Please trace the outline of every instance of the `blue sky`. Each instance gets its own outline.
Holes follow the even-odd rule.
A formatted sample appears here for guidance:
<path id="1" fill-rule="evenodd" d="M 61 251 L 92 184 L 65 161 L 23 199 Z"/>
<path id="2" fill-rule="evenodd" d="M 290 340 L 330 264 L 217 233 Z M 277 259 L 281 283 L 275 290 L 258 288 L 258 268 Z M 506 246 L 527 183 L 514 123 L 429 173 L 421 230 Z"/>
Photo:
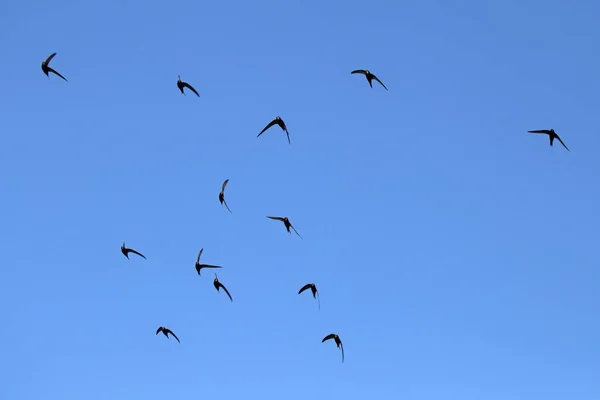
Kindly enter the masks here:
<path id="1" fill-rule="evenodd" d="M 25 1 L 3 3 L 0 14 L 0 44 L 3 51 L 0 98 L 0 184 L 1 340 L 0 397 L 7 399 L 165 399 L 203 398 L 322 399 L 598 399 L 600 395 L 600 302 L 598 262 L 598 136 L 599 3 L 590 1 L 346 1 L 160 2 L 156 1 L 38 2 Z M 204 248 L 203 261 L 224 266 L 218 276 L 234 297 L 233 303 L 213 288 L 211 270 L 198 277 L 193 263 L 200 248 Z M 570 149 L 549 146 L 547 137 L 528 134 L 526 130 L 555 128 Z M 287 122 L 292 144 L 276 126 L 257 139 L 258 132 L 278 114 Z M 70 81 L 42 74 L 40 63 L 53 51 L 59 53 L 50 64 Z M 368 68 L 386 84 L 388 92 L 349 71 Z M 266 215 L 288 216 L 305 240 L 301 240 Z M 309 293 L 295 294 L 306 282 L 315 282 L 321 293 L 321 311 Z M 344 365 L 334 343 L 320 343 L 331 331 L 339 334 L 346 349 Z M 181 95 L 176 86 L 178 73 L 202 95 Z M 122 242 L 148 256 L 127 260 L 118 250 Z M 160 325 L 173 329 L 182 343 L 153 334 Z M 225 193 L 233 216 L 217 200 L 224 179 L 231 179 Z"/>

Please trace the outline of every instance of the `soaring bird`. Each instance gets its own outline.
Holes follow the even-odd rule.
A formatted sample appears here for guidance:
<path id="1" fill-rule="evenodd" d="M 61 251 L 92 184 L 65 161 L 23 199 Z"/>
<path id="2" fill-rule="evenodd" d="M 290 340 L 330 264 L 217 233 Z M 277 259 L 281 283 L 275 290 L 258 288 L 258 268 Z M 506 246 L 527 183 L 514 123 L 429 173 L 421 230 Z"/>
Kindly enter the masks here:
<path id="1" fill-rule="evenodd" d="M 49 72 L 51 72 L 55 74 L 67 82 L 68 82 L 67 79 L 55 70 L 49 66 L 50 61 L 55 57 L 57 53 L 55 52 L 50 55 L 44 62 L 43 60 L 41 67 L 44 73 L 49 77 Z"/>
<path id="2" fill-rule="evenodd" d="M 372 88 L 372 80 L 375 80 L 381 84 L 384 88 L 384 89 L 388 90 L 386 86 L 373 74 L 368 70 L 364 70 L 360 69 L 359 70 L 355 70 L 350 73 L 353 74 L 361 74 L 365 75 L 371 88 Z"/>
<path id="3" fill-rule="evenodd" d="M 527 132 L 531 133 L 540 134 L 545 134 L 549 135 L 550 145 L 551 146 L 553 146 L 553 142 L 555 138 L 556 139 L 569 151 L 570 151 L 563 141 L 561 139 L 557 133 L 552 129 L 548 130 L 544 129 L 545 130 L 531 130 Z"/>
<path id="4" fill-rule="evenodd" d="M 203 247 L 199 252 L 197 258 L 197 260 L 195 264 L 195 267 L 199 276 L 200 275 L 202 274 L 200 272 L 202 268 L 223 268 L 220 266 L 218 266 L 206 264 L 200 264 L 200 258 L 202 254 L 203 250 Z"/>
<path id="5" fill-rule="evenodd" d="M 326 336 L 322 339 L 322 343 L 328 340 L 333 339 L 334 339 L 335 342 L 337 347 L 340 348 L 341 348 L 342 356 L 342 362 L 344 362 L 344 350 L 343 345 L 341 340 L 337 334 L 332 333 Z"/>
<path id="6" fill-rule="evenodd" d="M 232 301 L 233 301 L 232 297 L 226 287 L 221 283 L 219 281 L 216 272 L 215 274 L 215 278 L 213 282 L 213 284 L 217 291 L 221 288 L 223 289 L 230 299 Z"/>
<path id="7" fill-rule="evenodd" d="M 224 191 L 229 181 L 229 179 L 227 179 L 223 182 L 221 191 L 219 194 L 219 200 L 221 204 L 225 204 L 226 208 L 228 209 L 230 213 L 232 213 L 227 204 L 225 200 L 224 193 Z"/>
<path id="8" fill-rule="evenodd" d="M 127 248 L 125 247 L 125 243 L 124 241 L 121 247 L 121 252 L 129 259 L 128 255 L 130 252 L 135 254 L 145 259 L 147 258 L 144 255 L 137 251 L 133 249 Z"/>
<path id="9" fill-rule="evenodd" d="M 184 90 L 186 87 L 193 92 L 199 97 L 200 97 L 198 93 L 189 83 L 185 82 L 180 79 L 180 75 L 178 75 L 177 87 L 180 89 L 181 93 L 185 95 Z"/>
<path id="10" fill-rule="evenodd" d="M 277 125 L 286 133 L 288 141 L 291 145 L 289 133 L 287 129 L 286 125 L 282 118 L 280 116 L 276 116 L 276 118 L 269 123 L 257 136 L 258 137 L 262 135 L 266 130 L 275 125 Z"/>
<path id="11" fill-rule="evenodd" d="M 309 283 L 305 285 L 299 290 L 298 294 L 300 294 L 304 291 L 310 288 L 311 291 L 314 299 L 315 297 L 318 301 L 318 305 L 320 310 L 320 301 L 318 291 L 315 284 L 313 283 Z"/>
<path id="12" fill-rule="evenodd" d="M 157 329 L 156 333 L 157 335 L 160 331 L 161 332 L 163 333 L 165 337 L 169 338 L 169 336 L 167 335 L 171 334 L 180 344 L 180 341 L 176 335 L 169 329 L 161 326 Z"/>
<path id="13" fill-rule="evenodd" d="M 268 216 L 266 217 L 274 220 L 278 220 L 283 222 L 288 233 L 291 233 L 290 228 L 292 228 L 298 236 L 302 239 L 302 238 L 300 235 L 293 226 L 287 217 L 280 217 Z"/>

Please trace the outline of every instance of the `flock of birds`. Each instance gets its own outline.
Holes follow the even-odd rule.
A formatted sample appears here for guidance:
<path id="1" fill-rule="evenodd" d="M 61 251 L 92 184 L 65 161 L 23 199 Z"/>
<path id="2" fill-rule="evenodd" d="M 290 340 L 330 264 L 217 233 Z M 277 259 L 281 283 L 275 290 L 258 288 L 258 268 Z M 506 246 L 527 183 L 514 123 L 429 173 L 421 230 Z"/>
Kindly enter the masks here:
<path id="1" fill-rule="evenodd" d="M 282 131 L 286 133 L 288 143 L 291 144 L 290 137 L 287 127 L 284 121 L 280 116 L 276 116 L 272 121 L 267 124 L 257 136 L 259 137 L 270 128 L 276 125 L 280 127 Z M 555 138 L 569 151 L 570 151 L 554 129 L 542 129 L 540 130 L 529 130 L 528 133 L 539 134 L 545 134 L 549 136 L 550 146 L 553 146 Z M 49 65 L 51 61 L 58 53 L 55 52 L 42 62 L 41 68 L 45 75 L 49 77 L 49 73 L 53 73 L 68 83 L 67 79 Z M 378 77 L 368 70 L 360 69 L 351 71 L 351 74 L 361 74 L 365 76 L 370 87 L 373 87 L 372 81 L 376 81 L 387 91 L 388 89 Z M 284 226 L 288 233 L 291 233 L 291 228 L 302 240 L 302 236 L 297 231 L 287 217 L 275 216 L 267 216 L 267 218 L 283 222 Z M 184 96 L 186 88 L 200 98 L 200 96 L 196 89 L 189 83 L 181 80 L 181 76 L 178 74 L 177 87 Z M 201 256 L 204 249 L 202 248 L 199 252 L 195 264 L 195 269 L 200 277 L 202 268 L 220 269 L 222 266 L 200 263 Z M 344 348 L 340 338 L 336 333 L 332 333 L 325 336 L 322 340 L 322 343 L 333 339 L 336 345 L 341 351 L 342 362 L 344 362 Z M 310 289 L 313 297 L 317 302 L 320 310 L 320 304 L 319 293 L 314 283 L 307 283 L 299 289 L 298 294 Z M 220 204 L 225 206 L 229 212 L 233 214 L 226 202 L 224 191 L 230 179 L 226 179 L 223 183 L 218 197 Z M 228 289 L 220 282 L 216 273 L 213 284 L 218 293 L 222 289 L 231 301 L 234 301 Z M 128 259 L 131 252 L 145 259 L 147 258 L 141 253 L 131 248 L 127 248 L 124 242 L 121 247 L 122 254 Z M 156 335 L 161 333 L 168 338 L 170 334 L 180 343 L 179 339 L 173 331 L 166 327 L 161 326 L 156 330 Z"/>

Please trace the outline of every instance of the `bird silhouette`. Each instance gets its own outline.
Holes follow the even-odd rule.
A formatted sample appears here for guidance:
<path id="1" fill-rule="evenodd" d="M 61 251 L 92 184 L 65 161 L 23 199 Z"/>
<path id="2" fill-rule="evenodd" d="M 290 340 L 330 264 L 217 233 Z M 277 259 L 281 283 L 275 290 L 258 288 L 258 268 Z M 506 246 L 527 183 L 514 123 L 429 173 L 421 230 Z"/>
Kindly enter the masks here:
<path id="1" fill-rule="evenodd" d="M 314 299 L 315 297 L 318 301 L 318 306 L 320 310 L 320 303 L 319 294 L 315 284 L 313 283 L 309 283 L 305 285 L 299 290 L 298 294 L 300 294 L 304 291 L 310 288 L 311 291 Z"/>
<path id="2" fill-rule="evenodd" d="M 204 268 L 223 268 L 220 266 L 205 264 L 200 264 L 200 258 L 203 252 L 203 247 L 199 252 L 197 258 L 197 260 L 195 264 L 196 272 L 197 270 L 198 275 L 201 275 L 201 269 Z"/>
<path id="3" fill-rule="evenodd" d="M 563 141 L 561 139 L 557 133 L 552 129 L 548 130 L 544 129 L 545 130 L 532 130 L 528 131 L 529 133 L 540 134 L 547 134 L 549 137 L 550 142 L 550 146 L 553 146 L 553 142 L 555 138 L 556 139 L 569 151 L 570 151 Z"/>
<path id="4" fill-rule="evenodd" d="M 388 90 L 386 86 L 373 74 L 368 70 L 364 70 L 360 69 L 359 70 L 355 70 L 350 73 L 353 74 L 361 74 L 365 75 L 371 88 L 372 88 L 372 80 L 375 80 L 381 84 L 384 88 L 384 89 Z"/>
<path id="5" fill-rule="evenodd" d="M 161 326 L 161 327 L 158 328 L 156 332 L 156 334 L 157 336 L 159 332 L 162 332 L 163 333 L 165 337 L 169 338 L 169 336 L 167 335 L 171 334 L 180 344 L 180 341 L 176 335 L 169 329 Z"/>
<path id="6" fill-rule="evenodd" d="M 128 255 L 130 252 L 135 254 L 145 259 L 147 258 L 144 255 L 137 251 L 133 249 L 127 248 L 125 247 L 125 243 L 124 241 L 121 247 L 121 251 L 129 260 L 129 256 Z"/>
<path id="7" fill-rule="evenodd" d="M 326 336 L 322 339 L 322 343 L 328 340 L 333 339 L 334 339 L 335 342 L 337 347 L 341 349 L 342 355 L 342 362 L 344 362 L 344 350 L 343 345 L 341 340 L 337 334 L 332 333 Z"/>
<path id="8" fill-rule="evenodd" d="M 184 90 L 186 87 L 193 92 L 199 97 L 200 97 L 198 93 L 189 83 L 185 82 L 180 79 L 180 75 L 178 75 L 177 87 L 180 89 L 181 93 L 185 95 Z"/>
<path id="9" fill-rule="evenodd" d="M 302 239 L 302 238 L 300 235 L 293 226 L 287 217 L 282 217 L 268 216 L 266 217 L 275 220 L 281 221 L 283 222 L 288 233 L 291 233 L 290 228 L 292 228 L 297 235 Z"/>
<path id="10" fill-rule="evenodd" d="M 224 196 L 224 191 L 229 181 L 229 179 L 227 179 L 223 182 L 221 191 L 219 194 L 219 200 L 221 204 L 225 204 L 226 207 L 230 213 L 232 213 L 228 206 Z"/>
<path id="11" fill-rule="evenodd" d="M 221 288 L 223 289 L 230 299 L 232 301 L 233 301 L 232 297 L 226 287 L 220 282 L 219 281 L 216 273 L 215 272 L 215 277 L 213 283 L 213 284 L 217 291 Z"/>
<path id="12" fill-rule="evenodd" d="M 287 135 L 288 143 L 291 144 L 290 139 L 289 133 L 286 126 L 285 122 L 281 118 L 280 116 L 276 116 L 276 118 L 269 123 L 257 136 L 257 137 L 261 136 L 264 132 L 274 125 L 278 125 L 286 134 Z"/>
<path id="13" fill-rule="evenodd" d="M 51 72 L 58 76 L 67 82 L 68 82 L 67 79 L 55 70 L 49 66 L 50 61 L 58 54 L 55 52 L 50 55 L 44 62 L 43 60 L 41 67 L 44 73 L 49 77 L 49 72 Z"/>

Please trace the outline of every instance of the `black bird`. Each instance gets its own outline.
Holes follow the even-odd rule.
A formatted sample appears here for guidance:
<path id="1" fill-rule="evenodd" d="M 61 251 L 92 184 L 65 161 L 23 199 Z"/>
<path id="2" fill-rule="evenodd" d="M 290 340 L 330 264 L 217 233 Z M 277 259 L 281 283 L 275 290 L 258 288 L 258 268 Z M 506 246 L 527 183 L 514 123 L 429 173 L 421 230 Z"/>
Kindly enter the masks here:
<path id="1" fill-rule="evenodd" d="M 315 284 L 313 283 L 309 283 L 305 285 L 299 290 L 298 294 L 300 294 L 304 291 L 310 288 L 311 291 L 314 299 L 315 297 L 318 301 L 318 305 L 320 310 L 320 301 L 318 291 Z"/>
<path id="2" fill-rule="evenodd" d="M 230 213 L 232 213 L 227 204 L 225 200 L 224 193 L 225 188 L 227 185 L 229 181 L 229 179 L 227 179 L 223 182 L 221 191 L 219 194 L 219 200 L 221 204 L 225 204 L 226 208 L 228 209 Z"/>
<path id="3" fill-rule="evenodd" d="M 372 88 L 372 80 L 375 80 L 381 84 L 384 88 L 384 89 L 388 90 L 386 86 L 373 74 L 368 70 L 364 70 L 360 69 L 359 70 L 355 70 L 350 73 L 353 74 L 361 74 L 365 75 L 371 88 Z"/>
<path id="4" fill-rule="evenodd" d="M 276 116 L 276 118 L 269 123 L 257 136 L 258 137 L 262 135 L 266 130 L 275 125 L 277 125 L 283 130 L 284 130 L 287 136 L 288 141 L 291 145 L 289 133 L 286 126 L 285 122 L 281 118 L 280 116 Z"/>
<path id="5" fill-rule="evenodd" d="M 223 268 L 220 266 L 211 265 L 207 264 L 200 264 L 200 258 L 202 254 L 203 250 L 203 247 L 199 252 L 197 258 L 197 260 L 195 264 L 195 267 L 199 276 L 200 275 L 202 274 L 200 272 L 202 268 Z"/>
<path id="6" fill-rule="evenodd" d="M 130 252 L 135 254 L 145 259 L 146 259 L 146 257 L 138 251 L 128 248 L 125 247 L 125 242 L 122 243 L 121 249 L 122 253 L 129 259 L 128 255 Z"/>
<path id="7" fill-rule="evenodd" d="M 292 228 L 297 235 L 302 239 L 302 238 L 300 235 L 293 226 L 287 217 L 280 217 L 268 216 L 266 217 L 274 220 L 278 220 L 283 222 L 288 233 L 291 233 L 290 228 Z"/>
<path id="8" fill-rule="evenodd" d="M 555 138 L 556 139 L 569 151 L 570 151 L 563 141 L 561 139 L 558 134 L 554 131 L 554 129 L 547 130 L 543 129 L 545 130 L 531 130 L 527 132 L 531 133 L 540 134 L 545 134 L 549 135 L 550 142 L 550 146 L 553 146 L 553 142 Z"/>
<path id="9" fill-rule="evenodd" d="M 181 93 L 185 95 L 184 90 L 186 87 L 196 94 L 199 98 L 200 97 L 198 93 L 189 83 L 182 81 L 181 82 L 180 75 L 178 75 L 177 87 L 180 89 Z"/>
<path id="10" fill-rule="evenodd" d="M 169 329 L 161 326 L 157 329 L 156 333 L 157 335 L 160 331 L 161 332 L 168 338 L 169 338 L 168 334 L 171 334 L 180 344 L 180 341 L 176 335 Z"/>
<path id="11" fill-rule="evenodd" d="M 44 62 L 43 60 L 41 67 L 44 73 L 49 77 L 49 72 L 51 72 L 55 74 L 67 82 L 68 82 L 67 79 L 55 70 L 49 66 L 50 61 L 55 57 L 57 53 L 55 52 L 50 55 Z"/>
<path id="12" fill-rule="evenodd" d="M 334 339 L 335 342 L 337 347 L 340 348 L 341 348 L 342 356 L 342 362 L 344 362 L 344 350 L 343 345 L 341 340 L 337 334 L 336 334 L 333 333 L 326 336 L 322 339 L 322 343 L 328 340 L 333 339 Z"/>
<path id="13" fill-rule="evenodd" d="M 223 289 L 230 299 L 232 301 L 233 301 L 232 297 L 226 287 L 221 283 L 219 281 L 216 272 L 215 274 L 215 278 L 213 282 L 213 284 L 217 291 L 221 288 Z"/>

